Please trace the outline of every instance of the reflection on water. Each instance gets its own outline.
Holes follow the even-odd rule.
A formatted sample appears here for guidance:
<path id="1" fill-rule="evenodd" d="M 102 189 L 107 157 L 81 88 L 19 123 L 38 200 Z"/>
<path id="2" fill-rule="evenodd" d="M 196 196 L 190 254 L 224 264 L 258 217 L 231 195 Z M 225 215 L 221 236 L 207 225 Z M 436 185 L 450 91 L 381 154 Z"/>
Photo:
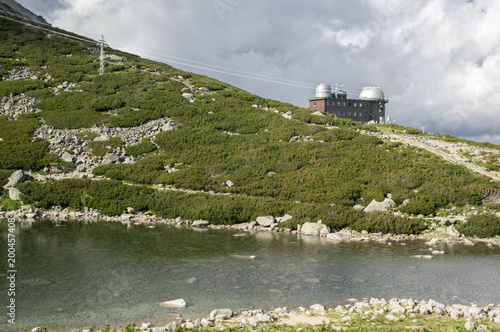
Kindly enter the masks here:
<path id="1" fill-rule="evenodd" d="M 315 237 L 261 232 L 243 234 L 239 231 L 198 230 L 161 226 L 152 229 L 111 223 L 64 222 L 57 224 L 49 222 L 36 222 L 18 227 L 17 244 L 18 290 L 16 300 L 18 304 L 18 326 L 31 328 L 39 324 L 61 329 L 95 326 L 102 327 L 106 322 L 119 326 L 129 321 L 166 323 L 179 314 L 186 318 L 206 317 L 213 308 L 247 309 L 306 306 L 317 303 L 330 307 L 346 303 L 347 299 L 369 297 L 431 299 L 447 303 L 500 303 L 500 293 L 496 289 L 500 281 L 499 250 L 482 245 L 471 247 L 455 244 L 441 244 L 436 249 L 447 252 L 430 260 L 411 257 L 415 255 L 429 255 L 428 247 L 422 242 L 408 242 L 405 246 L 374 243 L 338 243 Z M 6 222 L 2 222 L 0 229 L 1 271 L 6 271 Z M 187 309 L 168 309 L 159 307 L 160 302 L 183 298 L 188 304 Z M 0 330 L 9 328 L 2 322 Z"/>

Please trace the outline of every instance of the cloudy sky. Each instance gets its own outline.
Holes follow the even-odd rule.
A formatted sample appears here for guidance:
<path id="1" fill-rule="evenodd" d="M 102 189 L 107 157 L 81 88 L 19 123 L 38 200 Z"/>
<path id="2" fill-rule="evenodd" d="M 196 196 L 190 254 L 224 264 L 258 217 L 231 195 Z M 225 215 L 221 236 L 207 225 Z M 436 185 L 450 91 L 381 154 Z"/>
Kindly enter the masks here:
<path id="1" fill-rule="evenodd" d="M 318 0 L 314 1 L 282 0 L 17 0 L 23 5 L 56 26 L 96 39 L 103 35 L 111 47 L 165 62 L 182 69 L 208 75 L 237 86 L 256 94 L 306 107 L 318 83 L 327 82 L 333 87 L 341 82 L 354 97 L 364 86 L 380 86 L 390 101 L 385 112 L 397 123 L 436 132 L 444 132 L 479 141 L 500 142 L 500 1 L 490 0 Z"/>

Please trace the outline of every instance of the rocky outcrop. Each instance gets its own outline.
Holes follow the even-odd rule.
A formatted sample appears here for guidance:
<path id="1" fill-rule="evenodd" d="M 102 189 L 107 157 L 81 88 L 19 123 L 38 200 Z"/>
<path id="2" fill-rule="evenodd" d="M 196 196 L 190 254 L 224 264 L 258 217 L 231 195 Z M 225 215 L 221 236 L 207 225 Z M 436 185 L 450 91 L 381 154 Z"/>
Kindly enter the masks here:
<path id="1" fill-rule="evenodd" d="M 0 0 L 0 11 L 4 12 L 11 15 L 18 16 L 34 21 L 45 24 L 50 24 L 41 16 L 35 14 L 17 2 L 13 0 Z"/>
<path id="2" fill-rule="evenodd" d="M 36 100 L 26 95 L 27 94 L 13 95 L 12 92 L 9 96 L 5 96 L 0 99 L 0 115 L 8 116 L 12 118 L 17 118 L 20 114 L 24 114 L 41 112 L 41 110 L 34 107 L 39 102 Z"/>
<path id="3" fill-rule="evenodd" d="M 24 173 L 23 170 L 18 170 L 13 173 L 9 176 L 7 184 L 3 187 L 6 189 L 10 187 L 12 187 L 18 184 L 32 179 L 32 177 L 31 176 Z"/>
<path id="4" fill-rule="evenodd" d="M 139 144 L 143 138 L 147 138 L 154 143 L 155 136 L 159 133 L 176 129 L 176 125 L 174 121 L 166 117 L 151 121 L 140 126 L 128 128 L 123 128 L 115 127 L 109 128 L 104 126 L 76 129 L 57 129 L 45 124 L 40 125 L 35 131 L 33 135 L 35 141 L 45 140 L 49 142 L 50 152 L 59 155 L 62 160 L 76 163 L 77 169 L 82 172 L 91 173 L 92 169 L 100 164 L 121 163 L 135 163 L 135 158 L 126 155 L 124 149 L 120 147 L 114 149 L 103 157 L 92 156 L 89 146 L 91 140 L 105 142 L 109 140 L 113 137 L 117 137 L 121 139 L 125 146 Z M 92 139 L 84 137 L 88 133 L 100 135 Z"/>

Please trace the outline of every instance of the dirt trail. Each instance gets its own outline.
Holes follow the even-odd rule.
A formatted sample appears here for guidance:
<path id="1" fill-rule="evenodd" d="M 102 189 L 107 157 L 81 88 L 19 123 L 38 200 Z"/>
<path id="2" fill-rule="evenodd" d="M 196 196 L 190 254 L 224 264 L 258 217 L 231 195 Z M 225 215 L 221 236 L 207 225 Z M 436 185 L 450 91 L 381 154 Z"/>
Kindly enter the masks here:
<path id="1" fill-rule="evenodd" d="M 426 137 L 422 138 L 411 138 L 406 135 L 390 134 L 385 136 L 385 138 L 389 137 L 389 139 L 421 148 L 440 156 L 451 162 L 464 166 L 473 171 L 489 177 L 497 181 L 500 181 L 500 172 L 489 171 L 475 164 L 465 156 L 470 153 L 475 156 L 473 161 L 479 162 L 485 161 L 484 156 L 490 154 L 499 154 L 500 151 L 492 149 L 482 148 L 465 144 L 466 143 L 453 143 L 431 139 Z"/>

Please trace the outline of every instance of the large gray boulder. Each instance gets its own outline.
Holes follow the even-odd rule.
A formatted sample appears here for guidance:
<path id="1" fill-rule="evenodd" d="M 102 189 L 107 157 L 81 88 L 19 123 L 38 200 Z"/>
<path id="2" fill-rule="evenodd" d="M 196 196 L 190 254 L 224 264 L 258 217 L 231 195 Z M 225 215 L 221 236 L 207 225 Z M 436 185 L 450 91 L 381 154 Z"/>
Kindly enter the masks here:
<path id="1" fill-rule="evenodd" d="M 61 161 L 62 160 L 66 162 L 69 162 L 73 163 L 75 161 L 75 157 L 71 154 L 67 152 L 64 152 L 61 157 Z"/>
<path id="2" fill-rule="evenodd" d="M 109 153 L 105 155 L 102 161 L 102 164 L 105 165 L 118 162 L 119 161 L 119 157 L 115 154 L 111 153 Z"/>
<path id="3" fill-rule="evenodd" d="M 387 198 L 383 200 L 385 201 L 379 202 L 374 199 L 364 210 L 364 212 L 375 212 L 379 211 L 386 212 L 388 208 L 397 206 L 396 205 L 396 204 L 392 199 L 388 198 Z"/>
<path id="4" fill-rule="evenodd" d="M 21 192 L 16 188 L 11 187 L 10 189 L 9 187 L 9 198 L 12 200 L 20 200 Z"/>
<path id="5" fill-rule="evenodd" d="M 11 174 L 11 175 L 8 180 L 8 183 L 3 187 L 6 189 L 10 187 L 12 187 L 27 180 L 31 178 L 31 177 L 27 175 L 21 170 L 18 170 Z"/>
<path id="6" fill-rule="evenodd" d="M 275 218 L 272 216 L 264 216 L 256 218 L 256 221 L 260 226 L 269 227 L 273 224 L 275 223 Z"/>
<path id="7" fill-rule="evenodd" d="M 301 226 L 300 230 L 302 234 L 309 235 L 318 235 L 329 234 L 331 230 L 330 227 L 327 226 L 323 224 L 307 222 Z"/>
<path id="8" fill-rule="evenodd" d="M 277 223 L 281 223 L 289 220 L 293 218 L 291 215 L 287 214 L 286 214 L 282 217 L 277 217 L 276 220 Z"/>

